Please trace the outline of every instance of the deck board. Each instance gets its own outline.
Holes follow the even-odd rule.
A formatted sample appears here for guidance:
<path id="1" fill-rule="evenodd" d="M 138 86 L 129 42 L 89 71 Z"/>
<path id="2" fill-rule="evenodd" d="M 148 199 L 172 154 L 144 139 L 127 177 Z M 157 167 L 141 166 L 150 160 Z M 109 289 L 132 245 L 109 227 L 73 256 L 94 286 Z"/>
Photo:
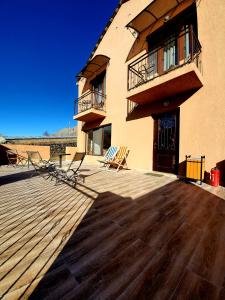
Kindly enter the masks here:
<path id="1" fill-rule="evenodd" d="M 55 181 L 37 175 L 25 168 L 0 167 L 0 299 L 7 299 L 131 299 L 172 299 L 207 299 L 224 300 L 225 280 L 225 192 L 221 189 L 211 189 L 207 186 L 199 187 L 192 184 L 188 184 L 169 176 L 158 177 L 146 175 L 138 171 L 124 170 L 117 173 L 108 172 L 91 165 L 84 165 L 82 173 L 85 182 L 80 181 L 75 188 L 63 183 L 55 185 Z"/>

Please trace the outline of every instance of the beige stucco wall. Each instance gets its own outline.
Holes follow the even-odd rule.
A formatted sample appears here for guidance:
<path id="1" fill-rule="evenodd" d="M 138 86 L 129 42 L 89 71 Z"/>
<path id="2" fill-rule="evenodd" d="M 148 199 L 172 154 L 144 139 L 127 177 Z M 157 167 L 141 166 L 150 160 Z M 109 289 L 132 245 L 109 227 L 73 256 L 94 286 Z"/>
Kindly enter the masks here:
<path id="1" fill-rule="evenodd" d="M 49 159 L 50 157 L 50 146 L 29 145 L 10 144 L 4 144 L 6 145 L 1 145 L 6 149 L 14 149 L 18 151 L 22 156 L 27 157 L 26 151 L 39 151 L 40 154 L 43 159 Z M 66 149 L 66 153 L 71 155 L 65 156 L 66 160 L 71 160 L 76 152 L 77 151 L 77 147 L 71 147 L 67 146 Z M 64 157 L 63 158 L 64 160 Z"/>
<path id="2" fill-rule="evenodd" d="M 202 54 L 203 70 L 204 86 L 184 103 L 181 105 L 180 118 L 180 159 L 181 161 L 186 153 L 193 154 L 206 154 L 206 170 L 208 171 L 221 161 L 225 160 L 225 97 L 225 75 L 224 51 L 225 43 L 225 22 L 224 18 L 225 12 L 225 2 L 220 0 L 211 1 L 209 0 L 203 0 L 198 7 L 198 26 L 199 40 L 202 45 Z"/>
<path id="3" fill-rule="evenodd" d="M 39 151 L 40 154 L 43 159 L 49 159 L 50 157 L 50 146 L 28 145 L 10 144 L 4 144 L 6 145 L 2 145 L 7 149 L 14 149 L 18 151 L 22 156 L 27 157 L 26 151 Z"/>
<path id="4" fill-rule="evenodd" d="M 66 154 L 71 154 L 64 157 L 66 157 L 66 160 L 71 160 L 77 151 L 77 147 L 71 147 L 67 146 L 66 149 Z"/>
<path id="5" fill-rule="evenodd" d="M 225 86 L 225 66 L 224 59 L 225 35 L 225 2 L 220 0 L 205 0 L 198 2 L 197 14 L 198 14 L 198 35 L 202 48 L 203 78 L 204 86 L 180 105 L 180 142 L 179 161 L 181 162 L 185 159 L 185 154 L 206 154 L 206 167 L 207 172 L 219 162 L 225 160 L 225 94 L 224 90 Z M 131 20 L 143 9 L 149 4 L 148 0 L 131 0 L 123 4 L 96 51 L 95 54 L 102 54 L 110 57 L 110 61 L 107 67 L 106 84 L 106 89 L 107 99 L 106 106 L 107 116 L 99 125 L 112 123 L 112 145 L 127 145 L 130 149 L 130 153 L 128 159 L 128 164 L 130 168 L 137 168 L 152 169 L 153 153 L 153 120 L 150 115 L 136 120 L 126 121 L 127 111 L 127 65 L 133 60 L 137 58 L 137 55 L 127 62 L 126 61 L 131 49 L 135 54 L 135 47 L 141 51 L 138 56 L 145 51 L 144 44 L 142 50 L 138 43 L 129 31 L 125 26 Z M 85 150 L 85 135 L 82 131 L 82 122 L 78 123 L 78 150 Z M 85 83 L 84 78 L 79 81 L 79 93 L 80 95 Z M 140 35 L 139 44 L 143 40 Z"/>

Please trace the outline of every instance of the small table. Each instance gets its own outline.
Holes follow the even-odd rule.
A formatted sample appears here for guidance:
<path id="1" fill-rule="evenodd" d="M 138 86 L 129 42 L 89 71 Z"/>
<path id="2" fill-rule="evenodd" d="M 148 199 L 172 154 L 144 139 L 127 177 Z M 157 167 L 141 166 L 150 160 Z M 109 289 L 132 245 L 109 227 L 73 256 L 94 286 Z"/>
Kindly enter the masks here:
<path id="1" fill-rule="evenodd" d="M 58 153 L 57 156 L 59 156 L 59 166 L 61 169 L 62 165 L 62 157 L 68 155 L 72 155 L 69 153 Z"/>

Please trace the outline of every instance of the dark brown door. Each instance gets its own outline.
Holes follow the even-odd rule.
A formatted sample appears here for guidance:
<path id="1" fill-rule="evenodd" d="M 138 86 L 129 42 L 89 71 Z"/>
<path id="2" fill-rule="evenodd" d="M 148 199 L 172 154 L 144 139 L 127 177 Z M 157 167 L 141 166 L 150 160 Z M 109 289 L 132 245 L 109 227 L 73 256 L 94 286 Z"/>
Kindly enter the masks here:
<path id="1" fill-rule="evenodd" d="M 156 171 L 172 173 L 177 173 L 178 167 L 179 157 L 178 159 L 179 151 L 179 111 L 175 111 L 171 112 L 168 112 L 154 117 L 154 133 L 153 156 L 153 169 Z"/>

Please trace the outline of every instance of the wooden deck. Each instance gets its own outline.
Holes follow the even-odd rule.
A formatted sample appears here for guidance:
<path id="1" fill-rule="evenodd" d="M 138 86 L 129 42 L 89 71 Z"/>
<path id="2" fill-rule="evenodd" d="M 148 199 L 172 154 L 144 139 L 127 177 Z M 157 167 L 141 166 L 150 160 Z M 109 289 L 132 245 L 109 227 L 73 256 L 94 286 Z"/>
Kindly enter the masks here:
<path id="1" fill-rule="evenodd" d="M 65 184 L 55 186 L 55 182 L 36 176 L 31 177 L 31 170 L 0 167 L 0 299 L 7 299 L 117 299 L 157 299 L 161 300 L 180 299 L 216 299 L 225 299 L 225 210 L 224 191 L 216 190 L 218 196 L 205 189 L 165 176 L 161 177 L 149 176 L 134 171 L 108 172 L 84 165 L 85 183 L 79 183 L 75 189 Z"/>

